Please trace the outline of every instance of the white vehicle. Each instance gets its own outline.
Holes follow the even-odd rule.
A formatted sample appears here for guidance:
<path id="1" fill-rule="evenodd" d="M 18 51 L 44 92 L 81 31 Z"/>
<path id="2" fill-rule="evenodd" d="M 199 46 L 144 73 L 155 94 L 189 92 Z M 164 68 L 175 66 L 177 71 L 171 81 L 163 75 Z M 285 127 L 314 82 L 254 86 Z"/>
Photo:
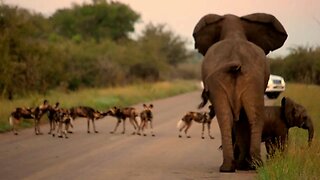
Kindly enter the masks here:
<path id="1" fill-rule="evenodd" d="M 270 75 L 267 87 L 265 93 L 266 94 L 268 98 L 272 99 L 276 99 L 284 90 L 285 92 L 285 82 L 283 77 L 275 75 Z"/>

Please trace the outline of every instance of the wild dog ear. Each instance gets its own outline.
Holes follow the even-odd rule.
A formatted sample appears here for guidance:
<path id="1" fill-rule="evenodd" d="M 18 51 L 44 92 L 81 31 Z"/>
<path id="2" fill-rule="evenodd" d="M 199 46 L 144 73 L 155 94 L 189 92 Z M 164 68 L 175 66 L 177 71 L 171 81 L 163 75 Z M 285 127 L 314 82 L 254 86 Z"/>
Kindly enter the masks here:
<path id="1" fill-rule="evenodd" d="M 146 108 L 148 106 L 145 104 L 143 104 L 143 107 Z"/>
<path id="2" fill-rule="evenodd" d="M 151 110 L 153 108 L 153 104 L 151 104 L 149 106 Z"/>

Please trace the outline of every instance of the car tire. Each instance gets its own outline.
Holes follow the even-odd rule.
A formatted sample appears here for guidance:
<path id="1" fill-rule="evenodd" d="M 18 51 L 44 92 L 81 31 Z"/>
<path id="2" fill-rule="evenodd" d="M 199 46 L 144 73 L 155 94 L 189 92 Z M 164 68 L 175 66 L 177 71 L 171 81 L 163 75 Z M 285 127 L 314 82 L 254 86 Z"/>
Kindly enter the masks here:
<path id="1" fill-rule="evenodd" d="M 270 92 L 266 93 L 266 94 L 269 99 L 275 99 L 279 97 L 280 93 L 281 92 Z"/>

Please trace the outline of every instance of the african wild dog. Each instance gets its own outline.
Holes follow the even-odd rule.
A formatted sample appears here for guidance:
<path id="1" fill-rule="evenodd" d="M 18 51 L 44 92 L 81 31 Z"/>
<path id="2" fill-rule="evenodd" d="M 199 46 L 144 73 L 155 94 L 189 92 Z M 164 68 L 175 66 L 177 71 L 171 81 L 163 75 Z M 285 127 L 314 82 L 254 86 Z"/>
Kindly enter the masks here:
<path id="1" fill-rule="evenodd" d="M 70 109 L 70 114 L 73 120 L 75 120 L 75 118 L 80 117 L 87 118 L 87 133 L 90 133 L 90 120 L 91 120 L 93 125 L 93 129 L 95 133 L 99 133 L 98 132 L 95 127 L 95 120 L 103 118 L 106 114 L 95 110 L 93 108 L 84 106 L 80 106 L 78 107 L 74 107 Z"/>
<path id="2" fill-rule="evenodd" d="M 192 137 L 187 134 L 188 130 L 191 126 L 193 121 L 200 123 L 202 123 L 202 139 L 204 139 L 204 136 L 205 124 L 207 124 L 209 138 L 214 139 L 214 138 L 210 133 L 210 127 L 213 117 L 214 119 L 215 113 L 213 109 L 213 106 L 209 106 L 210 111 L 208 112 L 193 112 L 191 111 L 184 115 L 182 119 L 178 121 L 177 128 L 178 126 L 179 132 L 179 138 L 183 137 L 180 134 L 183 128 L 187 138 L 188 138 Z"/>
<path id="3" fill-rule="evenodd" d="M 21 118 L 26 119 L 34 119 L 35 121 L 35 133 L 36 135 L 40 135 L 42 134 L 40 131 L 40 120 L 43 115 L 44 114 L 45 114 L 49 107 L 49 104 L 47 100 L 44 100 L 43 104 L 35 108 L 32 108 L 18 107 L 12 112 L 9 118 L 9 123 L 11 127 L 12 125 L 12 130 L 16 136 L 17 134 L 18 136 L 17 128 L 16 130 L 16 125 L 20 123 Z"/>
<path id="4" fill-rule="evenodd" d="M 139 126 L 137 121 L 136 118 L 138 115 L 135 108 L 131 107 L 122 108 L 122 109 L 115 107 L 114 107 L 112 108 L 105 113 L 108 115 L 110 115 L 117 118 L 117 123 L 113 131 L 109 132 L 112 134 L 115 133 L 117 129 L 121 122 L 123 122 L 123 130 L 122 134 L 125 134 L 125 130 L 126 130 L 125 124 L 126 118 L 129 118 L 130 123 L 132 124 L 135 130 L 133 133 L 132 133 L 133 135 L 137 133 L 135 131 L 138 130 Z"/>
<path id="5" fill-rule="evenodd" d="M 143 104 L 144 109 L 140 114 L 140 118 L 141 120 L 138 132 L 137 134 L 140 135 L 140 129 L 142 133 L 145 137 L 146 135 L 146 133 L 144 133 L 144 129 L 147 128 L 148 124 L 148 122 L 150 123 L 151 133 L 152 136 L 156 136 L 155 135 L 153 132 L 153 121 L 152 123 L 153 118 L 153 114 L 151 110 L 153 108 L 153 104 L 151 104 L 148 106 L 145 104 Z"/>
<path id="6" fill-rule="evenodd" d="M 54 120 L 55 121 L 54 126 L 57 126 L 58 124 L 57 133 L 59 138 L 63 138 L 61 137 L 65 136 L 65 138 L 68 138 L 67 133 L 70 133 L 69 128 L 70 126 L 73 127 L 73 120 L 70 114 L 70 110 L 68 109 L 59 108 L 58 110 L 57 108 L 55 115 L 56 113 Z M 54 138 L 55 134 L 54 131 L 52 135 Z M 64 129 L 63 127 L 64 125 Z M 54 128 L 55 130 L 55 127 Z"/>
<path id="7" fill-rule="evenodd" d="M 55 128 L 55 125 L 59 118 L 59 112 L 58 114 L 59 108 L 59 104 L 60 106 L 59 102 L 55 102 L 57 103 L 53 106 L 51 106 L 48 108 L 48 112 L 47 114 L 49 122 L 50 128 L 49 132 L 47 133 L 50 134 L 51 134 L 53 130 L 54 132 Z"/>

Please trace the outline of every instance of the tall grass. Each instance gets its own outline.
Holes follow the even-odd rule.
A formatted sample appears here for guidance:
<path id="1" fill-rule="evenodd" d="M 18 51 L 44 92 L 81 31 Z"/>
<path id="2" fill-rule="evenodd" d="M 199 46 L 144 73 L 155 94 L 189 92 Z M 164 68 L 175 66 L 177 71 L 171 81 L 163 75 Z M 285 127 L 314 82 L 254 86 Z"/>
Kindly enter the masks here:
<path id="1" fill-rule="evenodd" d="M 297 128 L 291 128 L 289 132 L 289 141 L 287 151 L 284 156 L 276 155 L 273 159 L 266 162 L 264 167 L 260 168 L 258 171 L 258 179 L 268 180 L 279 179 L 293 180 L 304 179 L 308 180 L 319 179 L 320 175 L 320 138 L 316 135 L 320 130 L 320 125 L 319 121 L 320 117 L 320 110 L 319 106 L 320 98 L 320 86 L 300 84 L 287 84 L 286 91 L 281 95 L 289 97 L 306 108 L 313 121 L 315 133 L 314 139 L 312 145 L 309 147 L 307 143 L 308 136 L 308 132 L 305 130 Z M 281 97 L 279 97 L 277 104 L 280 104 Z"/>
<path id="2" fill-rule="evenodd" d="M 9 130 L 8 118 L 11 112 L 17 107 L 34 107 L 42 103 L 45 98 L 52 104 L 59 101 L 62 107 L 69 108 L 73 106 L 78 106 L 80 105 L 93 107 L 98 110 L 104 111 L 113 106 L 127 106 L 142 102 L 145 102 L 175 95 L 194 90 L 198 88 L 196 81 L 185 81 L 179 80 L 179 81 L 151 83 L 142 83 L 125 87 L 121 87 L 94 89 L 86 89 L 70 93 L 64 93 L 60 91 L 51 91 L 45 96 L 37 94 L 30 95 L 30 96 L 12 101 L 1 99 L 0 110 L 0 132 L 4 132 Z M 21 124 L 22 127 L 28 127 L 32 126 L 33 121 L 24 121 Z"/>

